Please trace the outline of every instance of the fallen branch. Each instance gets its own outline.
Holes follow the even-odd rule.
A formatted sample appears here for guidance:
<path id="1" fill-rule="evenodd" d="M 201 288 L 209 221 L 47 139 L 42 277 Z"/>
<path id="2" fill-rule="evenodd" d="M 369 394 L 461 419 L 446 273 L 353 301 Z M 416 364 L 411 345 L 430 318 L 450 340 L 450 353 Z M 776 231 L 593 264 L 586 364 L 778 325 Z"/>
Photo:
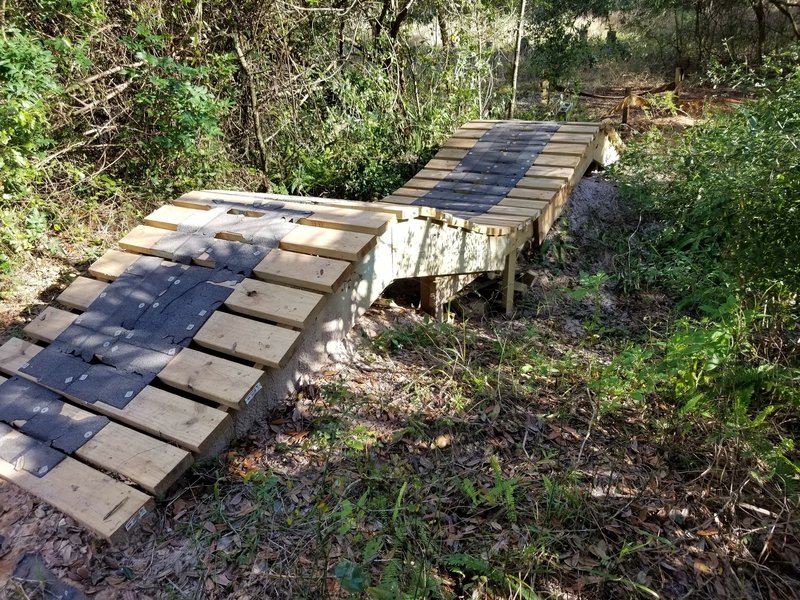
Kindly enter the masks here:
<path id="1" fill-rule="evenodd" d="M 89 112 L 95 108 L 100 104 L 110 100 L 124 92 L 132 83 L 132 81 L 127 81 L 118 85 L 110 92 L 100 99 L 90 103 L 80 108 L 76 109 L 72 112 L 72 116 L 79 116 L 88 112 Z"/>
<path id="2" fill-rule="evenodd" d="M 128 68 L 135 68 L 145 64 L 145 61 L 138 61 L 125 65 L 121 65 L 110 68 L 102 72 L 86 78 L 81 81 L 69 86 L 68 91 L 90 84 L 97 80 L 116 73 Z"/>

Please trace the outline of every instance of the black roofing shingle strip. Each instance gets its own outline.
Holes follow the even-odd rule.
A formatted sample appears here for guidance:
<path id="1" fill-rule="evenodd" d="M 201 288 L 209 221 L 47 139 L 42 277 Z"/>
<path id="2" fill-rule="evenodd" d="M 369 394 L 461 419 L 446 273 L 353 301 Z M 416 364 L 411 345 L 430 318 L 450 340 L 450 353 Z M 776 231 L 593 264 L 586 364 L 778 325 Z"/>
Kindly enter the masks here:
<path id="1" fill-rule="evenodd" d="M 64 454 L 28 437 L 23 437 L 15 433 L 11 428 L 0 425 L 0 459 L 13 465 L 17 469 L 22 469 L 39 478 L 44 476 L 65 458 Z"/>
<path id="2" fill-rule="evenodd" d="M 476 216 L 487 212 L 501 201 L 523 178 L 543 148 L 560 126 L 556 123 L 538 124 L 515 122 L 496 123 L 479 138 L 449 175 L 440 181 L 430 190 L 415 200 L 412 204 L 426 206 L 449 211 L 458 210 L 462 213 L 469 212 Z M 488 179 L 465 175 L 469 173 L 485 173 L 493 170 L 504 175 L 498 179 Z"/>
<path id="3" fill-rule="evenodd" d="M 87 416 L 78 420 L 64 414 L 65 403 L 59 395 L 39 385 L 18 377 L 14 377 L 0 384 L 0 420 L 8 424 L 23 422 L 19 429 L 25 434 L 36 440 L 66 453 L 71 454 L 81 447 L 99 431 L 109 423 L 109 419 L 101 416 Z"/>

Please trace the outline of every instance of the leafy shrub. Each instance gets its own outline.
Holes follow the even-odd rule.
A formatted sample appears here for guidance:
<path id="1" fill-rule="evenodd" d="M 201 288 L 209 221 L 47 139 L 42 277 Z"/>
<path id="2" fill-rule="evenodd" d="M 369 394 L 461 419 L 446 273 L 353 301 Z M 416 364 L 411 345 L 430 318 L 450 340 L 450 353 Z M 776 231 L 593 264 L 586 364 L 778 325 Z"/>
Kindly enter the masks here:
<path id="1" fill-rule="evenodd" d="M 55 78 L 56 66 L 51 53 L 35 38 L 13 30 L 5 39 L 0 39 L 0 183 L 3 198 L 7 199 L 24 189 L 34 179 L 36 172 L 32 161 L 48 143 L 49 98 L 60 90 Z"/>
<path id="2" fill-rule="evenodd" d="M 171 179 L 168 187 L 180 190 L 212 179 L 223 165 L 220 160 L 223 132 L 220 124 L 232 104 L 226 99 L 217 97 L 203 82 L 208 75 L 208 67 L 190 67 L 170 57 L 160 57 L 145 51 L 139 51 L 136 57 L 146 63 L 135 75 L 140 87 L 134 98 L 134 120 L 142 127 L 128 129 L 125 141 L 137 153 L 133 166 L 156 187 L 163 190 L 163 181 Z"/>
<path id="3" fill-rule="evenodd" d="M 644 208 L 667 218 L 667 224 L 655 246 L 659 265 L 653 272 L 657 275 L 669 274 L 668 283 L 681 295 L 693 295 L 697 303 L 710 298 L 696 298 L 696 292 L 714 291 L 715 301 L 722 302 L 734 282 L 743 290 L 757 292 L 769 289 L 800 289 L 800 169 L 800 112 L 796 100 L 800 91 L 800 65 L 786 65 L 759 100 L 742 105 L 729 112 L 716 112 L 705 122 L 676 137 L 665 153 L 658 154 L 661 137 L 653 134 L 640 144 L 634 144 L 617 171 L 623 192 L 640 202 Z"/>

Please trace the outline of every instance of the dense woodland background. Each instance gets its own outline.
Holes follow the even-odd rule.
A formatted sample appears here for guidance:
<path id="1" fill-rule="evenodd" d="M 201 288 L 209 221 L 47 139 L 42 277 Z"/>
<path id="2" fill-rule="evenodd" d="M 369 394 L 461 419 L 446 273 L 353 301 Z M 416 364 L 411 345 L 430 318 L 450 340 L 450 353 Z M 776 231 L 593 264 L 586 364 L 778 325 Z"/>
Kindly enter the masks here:
<path id="1" fill-rule="evenodd" d="M 411 396 L 405 427 L 385 439 L 356 418 L 370 406 L 369 392 L 329 382 L 305 397 L 305 441 L 233 448 L 228 466 L 201 472 L 193 503 L 169 500 L 160 513 L 205 565 L 192 594 L 177 575 L 176 597 L 226 596 L 233 582 L 256 593 L 316 597 L 365 593 L 374 598 L 441 597 L 795 597 L 798 592 L 800 347 L 800 5 L 790 0 L 527 0 L 282 0 L 231 2 L 212 0 L 0 0 L 0 299 L 24 304 L 22 288 L 58 282 L 33 280 L 50 263 L 63 284 L 152 208 L 189 189 L 225 187 L 372 200 L 388 194 L 413 175 L 457 127 L 471 118 L 505 118 L 511 105 L 516 34 L 522 16 L 523 35 L 515 117 L 536 119 L 613 120 L 626 144 L 621 161 L 607 173 L 623 198 L 612 219 L 597 213 L 595 230 L 565 221 L 531 260 L 537 281 L 562 281 L 549 297 L 523 297 L 516 320 L 463 315 L 451 323 L 396 325 L 371 339 L 371 362 L 408 360 L 409 376 L 398 397 Z M 293 505 L 290 477 L 275 467 L 295 453 L 318 468 L 313 499 Z M 470 471 L 432 450 L 482 438 L 494 454 Z M 596 478 L 603 468 L 619 469 L 634 490 L 598 500 Z M 149 578 L 152 556 L 144 572 L 113 571 L 119 585 L 148 585 L 163 592 L 164 581 Z M 582 333 L 578 340 L 548 328 L 567 304 Z M 609 297 L 635 315 L 636 326 L 614 324 L 608 314 Z M 518 420 L 540 445 L 505 448 Z M 253 576 L 267 550 L 281 575 L 273 579 Z M 418 452 L 437 467 L 420 478 Z M 438 516 L 450 526 L 431 525 L 431 502 Z M 627 125 L 618 122 L 625 104 L 633 115 Z M 676 67 L 686 77 L 675 90 Z M 297 506 L 285 515 L 274 506 Z M 17 335 L 12 318 L 4 332 Z"/>

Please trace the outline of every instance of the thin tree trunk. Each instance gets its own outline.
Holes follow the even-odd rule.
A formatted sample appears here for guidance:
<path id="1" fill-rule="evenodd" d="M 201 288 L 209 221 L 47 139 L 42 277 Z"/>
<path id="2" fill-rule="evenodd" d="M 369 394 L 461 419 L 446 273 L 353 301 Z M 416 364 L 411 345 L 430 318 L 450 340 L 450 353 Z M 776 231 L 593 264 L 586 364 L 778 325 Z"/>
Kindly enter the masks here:
<path id="1" fill-rule="evenodd" d="M 246 78 L 249 93 L 251 108 L 251 116 L 253 121 L 254 131 L 258 142 L 261 165 L 260 165 L 266 179 L 268 179 L 267 156 L 266 144 L 264 140 L 258 108 L 257 96 L 251 71 L 243 50 L 241 42 L 240 34 L 233 35 L 234 46 L 241 66 Z"/>
<path id="2" fill-rule="evenodd" d="M 764 48 L 766 40 L 766 19 L 765 8 L 762 0 L 753 0 L 751 3 L 752 8 L 755 15 L 757 28 L 756 55 L 757 64 L 761 64 L 764 53 Z"/>
<path id="3" fill-rule="evenodd" d="M 517 93 L 519 68 L 524 25 L 525 12 L 526 8 L 526 0 L 521 0 L 520 7 L 519 19 L 516 38 L 516 44 L 512 76 L 512 95 L 509 107 L 508 114 L 509 119 L 513 118 L 515 109 Z"/>

